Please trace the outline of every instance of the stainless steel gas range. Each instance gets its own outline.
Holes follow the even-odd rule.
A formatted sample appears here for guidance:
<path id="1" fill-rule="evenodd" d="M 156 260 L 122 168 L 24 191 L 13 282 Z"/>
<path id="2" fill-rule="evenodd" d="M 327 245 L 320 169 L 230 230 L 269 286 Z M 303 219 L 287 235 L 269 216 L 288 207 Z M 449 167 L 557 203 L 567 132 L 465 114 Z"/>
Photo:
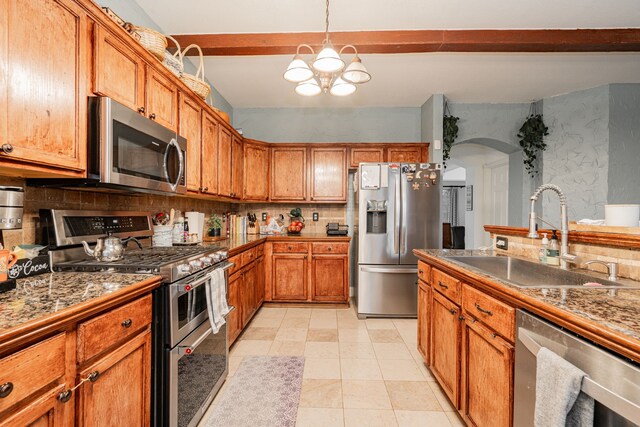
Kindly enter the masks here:
<path id="1" fill-rule="evenodd" d="M 93 271 L 101 273 L 145 273 L 162 276 L 162 285 L 153 294 L 153 377 L 152 426 L 188 427 L 196 425 L 220 388 L 228 374 L 227 324 L 214 333 L 209 321 L 206 290 L 215 270 L 231 268 L 226 247 L 185 246 L 156 248 L 151 247 L 152 226 L 149 212 L 42 210 L 40 216 L 43 243 L 49 246 L 54 271 Z M 120 238 L 134 237 L 138 246 L 126 249 L 122 261 L 100 262 L 88 256 L 81 245 L 82 240 L 92 244 L 107 233 Z M 228 278 L 225 271 L 225 285 Z"/>

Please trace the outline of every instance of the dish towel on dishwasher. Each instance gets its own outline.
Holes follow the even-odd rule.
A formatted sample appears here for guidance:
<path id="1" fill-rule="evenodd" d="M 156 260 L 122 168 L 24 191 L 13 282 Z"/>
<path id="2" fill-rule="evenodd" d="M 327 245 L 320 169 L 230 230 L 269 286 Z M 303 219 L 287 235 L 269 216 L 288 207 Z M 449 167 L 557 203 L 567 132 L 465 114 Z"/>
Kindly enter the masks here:
<path id="1" fill-rule="evenodd" d="M 217 333 L 222 325 L 226 322 L 224 316 L 229 313 L 230 310 L 227 301 L 225 273 L 223 269 L 218 268 L 209 273 L 209 279 L 206 283 L 206 289 L 207 307 L 210 323 L 212 327 L 213 333 Z"/>
<path id="2" fill-rule="evenodd" d="M 536 384 L 536 394 L 534 423 L 536 427 L 592 427 L 594 423 L 594 399 L 581 391 L 582 380 L 587 375 L 575 366 L 545 347 L 541 347 L 537 355 Z"/>

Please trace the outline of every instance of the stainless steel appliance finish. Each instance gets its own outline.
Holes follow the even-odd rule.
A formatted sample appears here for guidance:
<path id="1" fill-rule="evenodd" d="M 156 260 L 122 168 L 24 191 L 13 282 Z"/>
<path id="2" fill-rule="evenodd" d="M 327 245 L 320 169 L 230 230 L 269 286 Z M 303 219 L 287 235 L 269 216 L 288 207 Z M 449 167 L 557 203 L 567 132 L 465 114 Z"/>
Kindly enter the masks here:
<path id="1" fill-rule="evenodd" d="M 362 163 L 359 169 L 359 195 L 358 280 L 356 295 L 358 316 L 362 318 L 370 316 L 388 316 L 415 317 L 417 313 L 417 259 L 412 251 L 419 248 L 441 248 L 440 201 L 440 165 L 433 163 L 416 164 L 404 163 Z"/>
<path id="2" fill-rule="evenodd" d="M 582 391 L 596 400 L 594 425 L 598 427 L 623 427 L 640 425 L 640 368 L 635 364 L 596 346 L 576 335 L 522 310 L 517 310 L 517 336 L 515 356 L 514 411 L 514 427 L 528 427 L 534 424 L 536 377 L 536 353 L 544 346 L 585 372 L 590 377 L 583 380 Z"/>
<path id="3" fill-rule="evenodd" d="M 21 229 L 22 227 L 23 208 L 24 196 L 24 190 L 20 187 L 4 186 L 0 186 L 0 229 Z"/>
<path id="4" fill-rule="evenodd" d="M 143 192 L 162 194 L 186 194 L 186 140 L 175 132 L 107 97 L 89 97 L 89 121 L 87 179 L 28 179 L 27 184 L 37 186 L 82 187 L 103 187 L 126 191 Z"/>

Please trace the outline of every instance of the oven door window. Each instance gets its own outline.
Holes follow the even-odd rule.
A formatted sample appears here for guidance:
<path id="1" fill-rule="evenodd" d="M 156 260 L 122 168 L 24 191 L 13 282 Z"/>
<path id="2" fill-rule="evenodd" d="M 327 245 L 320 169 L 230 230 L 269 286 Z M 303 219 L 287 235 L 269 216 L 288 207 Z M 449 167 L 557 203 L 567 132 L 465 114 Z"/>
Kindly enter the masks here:
<path id="1" fill-rule="evenodd" d="M 171 369 L 178 371 L 175 377 L 177 383 L 172 384 L 170 401 L 172 406 L 172 417 L 178 427 L 187 427 L 196 416 L 200 417 L 203 405 L 208 404 L 213 392 L 217 392 L 227 371 L 227 356 L 226 327 L 221 328 L 217 334 L 213 334 L 207 321 L 176 347 L 172 351 L 174 364 Z M 184 342 L 190 341 L 193 335 L 203 335 L 207 334 L 206 338 L 199 343 L 196 347 L 182 346 Z"/>
<path id="2" fill-rule="evenodd" d="M 195 319 L 199 318 L 200 315 L 207 312 L 206 287 L 204 283 L 202 283 L 190 291 L 178 296 L 177 298 L 178 312 L 178 330 L 182 329 Z"/>
<path id="3" fill-rule="evenodd" d="M 165 152 L 168 148 L 168 143 L 160 141 L 123 123 L 113 120 L 113 154 L 112 171 L 121 174 L 143 178 L 161 182 L 175 182 L 179 168 L 177 149 L 170 149 L 168 156 L 168 167 L 169 177 L 165 176 L 164 167 Z M 169 181 L 172 177 L 174 181 Z"/>

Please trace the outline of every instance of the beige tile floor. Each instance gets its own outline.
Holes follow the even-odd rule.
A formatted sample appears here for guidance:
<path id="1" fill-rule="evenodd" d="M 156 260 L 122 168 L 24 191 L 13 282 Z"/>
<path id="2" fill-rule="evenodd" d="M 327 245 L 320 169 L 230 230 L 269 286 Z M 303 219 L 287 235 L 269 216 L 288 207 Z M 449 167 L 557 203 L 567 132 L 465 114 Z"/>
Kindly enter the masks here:
<path id="1" fill-rule="evenodd" d="M 296 425 L 300 427 L 322 426 L 365 427 L 387 426 L 410 427 L 418 426 L 441 427 L 454 427 L 464 425 L 426 366 L 416 348 L 417 336 L 417 321 L 413 319 L 375 319 L 359 320 L 353 309 L 295 308 L 263 308 L 256 315 L 232 348 L 230 354 L 230 377 L 234 374 L 243 358 L 250 355 L 282 355 L 305 356 L 302 390 Z M 201 427 L 220 397 L 226 392 L 224 385 L 203 420 Z"/>

